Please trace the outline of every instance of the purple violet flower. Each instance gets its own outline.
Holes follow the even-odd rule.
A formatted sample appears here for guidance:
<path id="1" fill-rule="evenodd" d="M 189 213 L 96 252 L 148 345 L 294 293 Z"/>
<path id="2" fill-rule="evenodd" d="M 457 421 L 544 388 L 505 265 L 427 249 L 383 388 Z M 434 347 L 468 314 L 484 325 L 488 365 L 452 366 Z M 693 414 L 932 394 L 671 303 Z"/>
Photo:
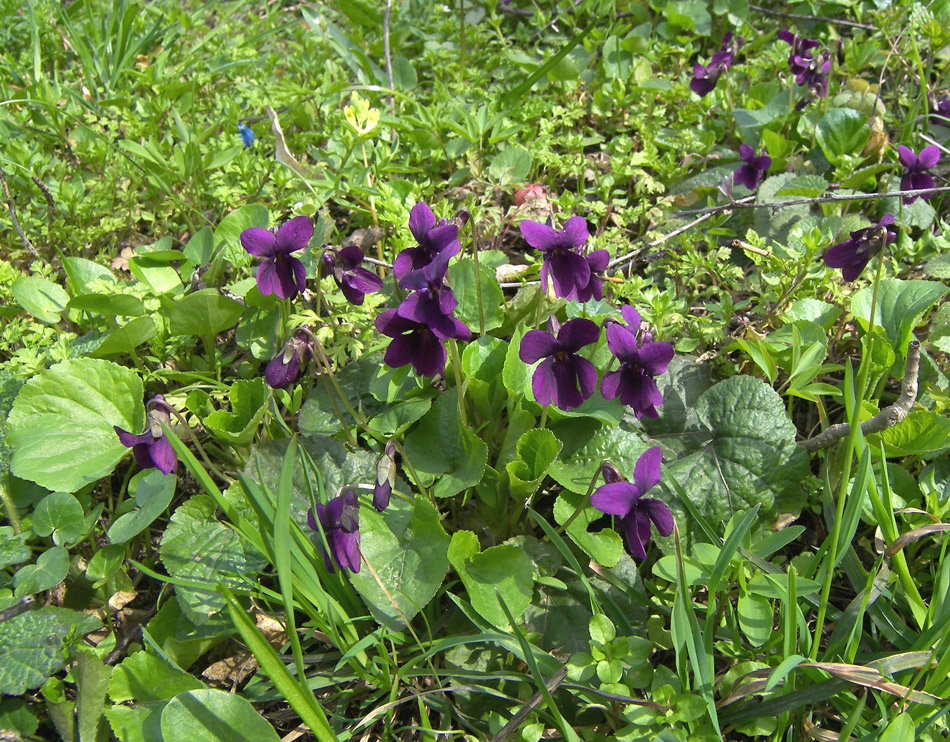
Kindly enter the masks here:
<path id="1" fill-rule="evenodd" d="M 530 330 L 522 338 L 519 350 L 519 358 L 528 365 L 544 359 L 537 367 L 532 378 L 532 388 L 535 400 L 541 405 L 553 404 L 560 409 L 569 410 L 578 407 L 592 395 L 597 383 L 597 371 L 590 361 L 576 353 L 583 347 L 598 341 L 600 328 L 589 319 L 579 318 L 570 320 L 560 327 L 553 315 L 549 321 L 551 333 L 540 330 Z"/>
<path id="2" fill-rule="evenodd" d="M 930 104 L 930 112 L 934 123 L 945 126 L 950 125 L 950 96 L 944 96 L 938 99 L 933 97 Z"/>
<path id="3" fill-rule="evenodd" d="M 873 256 L 896 239 L 896 232 L 887 228 L 895 222 L 895 217 L 888 213 L 876 225 L 850 232 L 850 239 L 832 246 L 824 253 L 823 258 L 825 264 L 832 268 L 842 268 L 842 276 L 845 281 L 852 281 L 856 279 Z"/>
<path id="4" fill-rule="evenodd" d="M 633 484 L 621 478 L 617 481 L 619 474 L 615 469 L 608 474 L 605 466 L 604 477 L 607 483 L 596 490 L 591 498 L 591 506 L 606 514 L 620 517 L 620 526 L 625 534 L 630 552 L 641 560 L 646 558 L 646 547 L 651 537 L 651 522 L 662 537 L 670 536 L 674 527 L 674 519 L 669 507 L 662 500 L 642 496 L 660 481 L 662 453 L 660 447 L 653 447 L 644 452 L 637 460 L 634 471 L 634 480 Z"/>
<path id="5" fill-rule="evenodd" d="M 606 271 L 609 261 L 609 252 L 605 249 L 600 249 L 585 256 L 590 272 L 590 278 L 587 286 L 582 289 L 578 289 L 566 298 L 573 298 L 580 302 L 585 302 L 591 299 L 601 300 L 603 295 L 603 279 L 597 274 Z"/>
<path id="6" fill-rule="evenodd" d="M 524 219 L 519 226 L 523 236 L 528 244 L 543 253 L 543 260 L 540 274 L 543 290 L 547 291 L 549 278 L 553 284 L 555 296 L 571 299 L 593 292 L 594 288 L 587 290 L 591 279 L 592 259 L 597 266 L 602 262 L 599 250 L 587 257 L 581 255 L 578 249 L 586 243 L 589 238 L 587 222 L 582 217 L 576 216 L 568 219 L 562 230 L 558 231 L 549 225 Z"/>
<path id="7" fill-rule="evenodd" d="M 922 149 L 918 155 L 910 148 L 900 144 L 898 148 L 900 163 L 904 166 L 904 171 L 901 181 L 901 190 L 917 190 L 930 189 L 935 187 L 934 179 L 927 171 L 933 168 L 941 158 L 938 147 L 934 145 L 930 145 Z M 904 205 L 913 203 L 919 196 L 904 196 L 902 200 Z M 923 200 L 929 200 L 935 194 L 928 193 L 920 195 Z"/>
<path id="8" fill-rule="evenodd" d="M 824 50 L 816 56 L 812 51 L 821 45 L 817 40 L 805 38 L 784 30 L 777 34 L 781 40 L 792 46 L 788 60 L 789 69 L 795 77 L 797 84 L 807 87 L 811 93 L 811 97 L 803 97 L 796 106 L 796 110 L 801 110 L 814 98 L 827 96 L 827 79 L 831 66 L 831 57 L 830 52 Z"/>
<path id="9" fill-rule="evenodd" d="M 444 218 L 437 221 L 430 207 L 423 202 L 418 202 L 410 212 L 409 227 L 419 247 L 403 249 L 396 257 L 393 267 L 393 277 L 398 281 L 412 271 L 420 269 L 429 264 L 436 255 L 447 252 L 450 258 L 459 252 L 461 247 L 458 237 L 458 227 Z"/>
<path id="10" fill-rule="evenodd" d="M 396 471 L 395 457 L 396 453 L 394 442 L 390 440 L 386 444 L 382 455 L 377 463 L 376 476 L 376 481 L 374 486 L 373 505 L 378 512 L 385 510 L 389 505 L 395 481 Z"/>
<path id="11" fill-rule="evenodd" d="M 170 425 L 171 410 L 162 395 L 156 395 L 147 403 L 146 426 L 144 434 L 135 435 L 114 425 L 114 429 L 123 445 L 132 449 L 135 460 L 142 469 L 155 468 L 167 475 L 177 470 L 177 457 L 170 442 L 164 433 L 161 424 Z"/>
<path id="12" fill-rule="evenodd" d="M 454 293 L 445 281 L 450 256 L 446 250 L 437 254 L 431 262 L 423 268 L 412 271 L 400 281 L 400 287 L 411 292 L 400 304 L 396 311 L 399 316 L 424 324 L 440 339 L 458 338 L 468 340 L 471 336 L 470 330 L 462 323 L 454 318 L 452 314 L 458 303 Z"/>
<path id="13" fill-rule="evenodd" d="M 604 375 L 601 386 L 601 392 L 604 398 L 610 400 L 620 397 L 621 403 L 632 408 L 637 418 L 658 418 L 656 407 L 662 404 L 663 399 L 653 378 L 665 372 L 674 355 L 674 348 L 670 343 L 653 341 L 653 334 L 641 328 L 641 317 L 634 308 L 625 305 L 620 310 L 626 325 L 610 320 L 606 324 L 607 347 L 620 362 L 619 368 Z"/>
<path id="14" fill-rule="evenodd" d="M 740 159 L 745 163 L 738 168 L 734 175 L 734 182 L 743 184 L 750 190 L 755 190 L 759 183 L 762 176 L 771 166 L 771 158 L 765 154 L 756 157 L 755 150 L 747 144 L 742 143 L 739 148 Z"/>
<path id="15" fill-rule="evenodd" d="M 308 246 L 314 230 L 313 223 L 309 216 L 303 215 L 294 218 L 283 224 L 275 234 L 262 228 L 248 228 L 241 233 L 241 244 L 250 255 L 266 258 L 256 273 L 257 286 L 261 294 L 265 296 L 273 294 L 282 299 L 291 299 L 305 287 L 305 269 L 303 263 L 290 254 L 304 249 Z"/>
<path id="16" fill-rule="evenodd" d="M 377 274 L 360 266 L 365 256 L 361 249 L 353 244 L 337 250 L 329 248 L 323 253 L 323 262 L 343 294 L 350 303 L 358 306 L 364 303 L 365 294 L 378 292 L 382 287 L 382 280 Z"/>
<path id="17" fill-rule="evenodd" d="M 329 554 L 341 569 L 348 569 L 357 574 L 360 570 L 359 502 L 353 489 L 346 489 L 341 495 L 330 500 L 326 505 L 316 504 L 316 519 L 312 509 L 308 513 L 308 524 L 315 532 L 322 530 L 330 553 L 324 551 L 325 566 L 330 573 L 336 572 Z"/>
<path id="18" fill-rule="evenodd" d="M 709 65 L 694 64 L 693 77 L 690 83 L 690 89 L 702 98 L 716 87 L 719 77 L 731 67 L 736 51 L 742 43 L 742 37 L 738 38 L 735 44 L 730 44 L 733 35 L 730 31 L 723 38 L 720 49 L 714 53 Z"/>
<path id="19" fill-rule="evenodd" d="M 397 309 L 389 309 L 378 315 L 375 321 L 375 328 L 382 334 L 392 338 L 384 356 L 384 361 L 390 368 L 397 368 L 410 363 L 419 376 L 443 375 L 447 356 L 443 341 L 425 324 L 397 315 Z M 458 320 L 453 320 L 456 324 L 456 330 L 459 338 L 468 339 L 471 335 L 466 325 Z"/>

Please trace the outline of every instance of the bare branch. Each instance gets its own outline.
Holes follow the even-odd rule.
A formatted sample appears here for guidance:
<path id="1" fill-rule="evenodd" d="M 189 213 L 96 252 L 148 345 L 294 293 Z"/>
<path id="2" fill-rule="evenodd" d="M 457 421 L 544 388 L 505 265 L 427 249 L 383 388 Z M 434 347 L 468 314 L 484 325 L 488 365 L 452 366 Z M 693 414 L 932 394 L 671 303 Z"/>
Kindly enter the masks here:
<path id="1" fill-rule="evenodd" d="M 900 396 L 893 404 L 885 408 L 872 418 L 861 423 L 861 432 L 866 435 L 879 432 L 897 425 L 908 415 L 914 404 L 918 390 L 918 377 L 920 357 L 920 342 L 915 339 L 909 343 L 905 369 Z M 815 451 L 824 448 L 849 435 L 851 429 L 849 423 L 845 422 L 831 426 L 812 438 L 797 443 L 808 451 Z"/>
<path id="2" fill-rule="evenodd" d="M 13 226 L 25 248 L 35 257 L 40 257 L 37 251 L 26 236 L 18 220 L 16 210 L 15 204 L 12 197 L 3 171 L 0 168 L 0 183 L 2 186 L 4 196 L 7 202 L 8 208 Z"/>
<path id="3" fill-rule="evenodd" d="M 874 26 L 869 24 L 863 24 L 858 22 L 841 19 L 835 19 L 812 15 L 806 15 L 774 10 L 753 4 L 749 4 L 749 9 L 767 15 L 811 22 L 817 22 L 844 26 L 872 31 L 876 30 Z"/>

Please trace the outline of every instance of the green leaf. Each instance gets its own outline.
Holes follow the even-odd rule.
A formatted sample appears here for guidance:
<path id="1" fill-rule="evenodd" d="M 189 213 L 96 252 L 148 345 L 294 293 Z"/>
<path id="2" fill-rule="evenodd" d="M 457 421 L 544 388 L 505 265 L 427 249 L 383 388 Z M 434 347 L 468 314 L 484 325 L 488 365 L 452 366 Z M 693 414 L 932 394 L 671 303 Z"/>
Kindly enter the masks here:
<path id="1" fill-rule="evenodd" d="M 435 477 L 433 492 L 437 497 L 450 497 L 480 482 L 486 465 L 488 452 L 486 444 L 467 428 L 463 428 L 459 420 L 457 390 L 451 389 L 440 396 L 429 411 L 410 432 L 405 441 L 405 452 L 417 472 Z"/>
<path id="2" fill-rule="evenodd" d="M 431 398 L 415 398 L 398 403 L 386 409 L 369 420 L 366 426 L 371 430 L 376 432 L 385 437 L 391 437 L 400 435 L 413 423 L 422 417 L 430 409 L 432 402 Z"/>
<path id="3" fill-rule="evenodd" d="M 142 382 L 135 371 L 104 360 L 78 359 L 59 363 L 35 376 L 22 387 L 8 418 L 9 442 L 13 449 L 11 468 L 14 475 L 55 491 L 74 492 L 112 472 L 115 466 L 129 451 L 119 440 L 113 425 L 137 434 L 145 425 Z"/>
<path id="4" fill-rule="evenodd" d="M 102 623 L 94 617 L 75 611 L 54 607 L 44 607 L 20 614 L 0 624 L 0 693 L 11 695 L 22 695 L 26 690 L 40 687 L 49 677 L 66 665 L 66 645 L 99 628 Z"/>
<path id="5" fill-rule="evenodd" d="M 79 742 L 95 742 L 99 738 L 100 724 L 103 714 L 103 704 L 112 669 L 90 650 L 84 649 L 76 652 L 77 663 L 74 672 L 78 689 L 76 709 Z"/>
<path id="6" fill-rule="evenodd" d="M 10 292 L 19 305 L 39 321 L 49 324 L 58 323 L 69 300 L 67 293 L 58 285 L 44 278 L 36 276 L 23 276 L 14 281 L 10 288 Z"/>
<path id="7" fill-rule="evenodd" d="M 83 535 L 83 510 L 81 504 L 70 494 L 62 492 L 55 492 L 44 498 L 35 508 L 33 520 L 33 529 L 36 534 L 42 537 L 52 536 L 53 542 L 57 545 L 64 545 L 74 541 Z"/>
<path id="8" fill-rule="evenodd" d="M 231 298 L 221 295 L 214 289 L 205 289 L 188 295 L 174 304 L 168 314 L 171 335 L 198 336 L 202 337 L 217 334 L 235 326 L 244 311 L 244 306 Z"/>
<path id="9" fill-rule="evenodd" d="M 631 481 L 636 460 L 650 445 L 633 432 L 620 427 L 598 426 L 592 434 L 589 427 L 587 436 L 580 438 L 572 438 L 582 432 L 577 420 L 565 419 L 551 426 L 552 431 L 564 444 L 564 452 L 550 465 L 550 475 L 561 485 L 572 492 L 583 495 L 587 493 L 591 483 L 604 461 L 609 461 L 619 468 Z"/>
<path id="10" fill-rule="evenodd" d="M 517 499 L 524 499 L 534 494 L 546 475 L 549 468 L 556 458 L 562 447 L 562 443 L 548 429 L 534 429 L 525 432 L 518 440 L 517 449 L 518 459 L 507 464 L 506 468 L 509 478 L 511 496 Z"/>
<path id="11" fill-rule="evenodd" d="M 796 428 L 788 419 L 782 398 L 765 383 L 749 376 L 736 376 L 719 383 L 700 394 L 694 403 L 695 419 L 687 409 L 668 416 L 665 402 L 658 420 L 650 421 L 648 431 L 663 448 L 668 474 L 681 484 L 686 496 L 709 523 L 726 523 L 735 513 L 762 504 L 760 520 L 765 521 L 777 514 L 779 497 L 782 511 L 793 511 L 802 505 L 801 483 L 808 474 L 808 457 L 795 443 Z M 687 534 L 700 535 L 697 525 L 681 511 L 677 521 Z M 674 511 L 681 506 L 671 501 Z"/>
<path id="12" fill-rule="evenodd" d="M 176 509 L 162 537 L 159 555 L 170 576 L 208 584 L 207 590 L 179 585 L 176 589 L 176 596 L 184 612 L 192 622 L 198 625 L 205 623 L 225 606 L 224 596 L 214 588 L 219 581 L 227 585 L 244 585 L 242 578 L 255 574 L 264 562 L 258 554 L 246 550 L 238 534 L 215 518 L 215 503 L 208 495 L 196 495 Z"/>
<path id="13" fill-rule="evenodd" d="M 896 426 L 886 429 L 876 436 L 868 436 L 872 439 L 877 438 L 885 444 L 887 456 L 933 455 L 950 449 L 950 420 L 944 415 L 928 410 L 919 409 L 913 411 Z"/>
<path id="14" fill-rule="evenodd" d="M 23 698 L 5 698 L 0 701 L 0 730 L 9 731 L 15 733 L 13 739 L 30 737 L 35 734 L 38 728 L 38 720 L 27 703 Z"/>
<path id="15" fill-rule="evenodd" d="M 847 156 L 859 156 L 870 136 L 870 129 L 867 115 L 852 108 L 831 108 L 819 121 L 816 128 L 816 140 L 830 163 L 838 164 Z"/>
<path id="16" fill-rule="evenodd" d="M 125 557 L 125 548 L 123 544 L 109 544 L 98 549 L 89 561 L 86 568 L 86 578 L 94 583 L 94 588 L 102 587 L 103 581 L 115 575 L 122 567 Z"/>
<path id="17" fill-rule="evenodd" d="M 129 259 L 128 266 L 131 273 L 140 281 L 148 287 L 151 293 L 157 296 L 180 293 L 182 289 L 182 282 L 176 269 L 168 264 L 166 260 L 151 258 L 147 252 L 135 256 Z"/>
<path id="18" fill-rule="evenodd" d="M 12 583 L 15 588 L 14 596 L 20 597 L 45 591 L 54 587 L 64 580 L 68 574 L 69 564 L 68 550 L 61 546 L 55 546 L 43 552 L 37 559 L 36 563 L 23 566 L 14 574 Z"/>
<path id="19" fill-rule="evenodd" d="M 195 266 L 207 265 L 213 257 L 214 247 L 214 236 L 213 231 L 210 226 L 204 226 L 195 233 L 184 247 L 182 252 L 188 264 Z"/>
<path id="20" fill-rule="evenodd" d="M 475 270 L 474 261 L 468 257 L 457 259 L 450 267 L 449 274 L 452 288 L 459 303 L 455 311 L 455 316 L 462 321 L 475 333 L 479 332 L 478 289 L 475 279 Z M 505 319 L 505 299 L 493 272 L 480 263 L 480 278 L 482 302 L 486 331 L 501 327 Z"/>
<path id="21" fill-rule="evenodd" d="M 623 545 L 620 535 L 608 527 L 596 532 L 589 531 L 587 526 L 603 517 L 603 513 L 588 505 L 566 529 L 568 536 L 593 559 L 604 567 L 610 568 L 616 566 L 623 555 Z M 562 526 L 571 518 L 583 500 L 583 496 L 565 491 L 558 496 L 554 506 L 554 519 Z"/>
<path id="22" fill-rule="evenodd" d="M 139 316 L 145 313 L 144 307 L 141 300 L 135 296 L 120 294 L 107 294 L 91 293 L 74 297 L 67 303 L 67 308 L 109 316 Z"/>
<path id="23" fill-rule="evenodd" d="M 878 286 L 877 305 L 875 309 L 875 325 L 883 327 L 895 349 L 904 359 L 915 327 L 923 314 L 950 290 L 940 282 L 920 280 L 903 280 L 892 278 L 882 280 Z M 868 329 L 869 325 L 873 293 L 871 287 L 866 287 L 853 296 L 851 310 L 864 329 Z"/>
<path id="24" fill-rule="evenodd" d="M 107 356 L 125 354 L 154 337 L 158 333 L 155 323 L 150 316 L 143 316 L 132 320 L 121 327 L 107 334 L 95 350 L 95 356 Z"/>
<path id="25" fill-rule="evenodd" d="M 772 633 L 773 627 L 773 613 L 771 605 L 767 598 L 751 593 L 743 593 L 739 596 L 737 610 L 740 628 L 746 637 L 753 646 L 760 647 L 768 640 Z"/>
<path id="26" fill-rule="evenodd" d="M 502 376 L 505 387 L 513 394 L 530 394 L 531 366 L 520 360 L 519 351 L 522 338 L 530 328 L 523 326 L 518 326 L 513 334 L 507 350 Z"/>
<path id="27" fill-rule="evenodd" d="M 195 677 L 174 667 L 163 659 L 147 651 L 140 651 L 126 658 L 113 670 L 109 685 L 109 696 L 116 703 L 131 701 L 146 703 L 167 700 L 182 692 L 207 687 Z"/>
<path id="28" fill-rule="evenodd" d="M 371 392 L 371 386 L 381 369 L 382 359 L 381 354 L 370 354 L 352 362 L 336 373 L 336 380 L 347 400 L 358 410 L 371 417 L 381 412 L 386 407 Z M 335 433 L 342 428 L 333 405 L 334 401 L 348 425 L 353 425 L 355 421 L 337 396 L 334 388 L 332 400 L 325 384 L 318 382 L 302 406 L 298 421 L 298 429 L 305 435 L 327 435 Z"/>
<path id="29" fill-rule="evenodd" d="M 813 175 L 796 176 L 784 184 L 775 194 L 776 198 L 783 198 L 787 200 L 796 200 L 799 198 L 814 198 L 824 193 L 828 187 L 828 183 L 823 176 Z"/>
<path id="30" fill-rule="evenodd" d="M 806 298 L 793 302 L 784 315 L 783 320 L 789 323 L 801 321 L 818 325 L 827 331 L 842 313 L 839 308 L 831 304 L 816 299 Z"/>
<path id="31" fill-rule="evenodd" d="M 916 738 L 916 726 L 913 717 L 908 712 L 903 712 L 898 714 L 888 723 L 886 728 L 878 739 L 878 742 L 913 742 Z"/>
<path id="32" fill-rule="evenodd" d="M 24 543 L 30 536 L 29 532 L 16 534 L 11 526 L 0 526 L 0 569 L 19 564 L 29 559 L 32 552 Z"/>
<path id="33" fill-rule="evenodd" d="M 413 66 L 409 60 L 401 56 L 395 56 L 392 60 L 392 69 L 394 86 L 398 89 L 409 91 L 416 87 L 417 83 L 417 75 Z"/>
<path id="34" fill-rule="evenodd" d="M 462 580 L 474 608 L 481 616 L 494 625 L 505 626 L 508 622 L 495 594 L 497 590 L 515 619 L 519 618 L 529 606 L 533 587 L 533 574 L 531 562 L 523 550 L 511 545 L 502 545 L 491 547 L 480 553 L 477 537 L 469 530 L 454 533 L 448 549 L 448 559 Z"/>
<path id="35" fill-rule="evenodd" d="M 217 409 L 202 420 L 204 427 L 216 437 L 236 446 L 246 446 L 253 440 L 259 424 L 267 410 L 267 402 L 270 394 L 266 382 L 262 379 L 238 380 L 233 383 L 229 391 L 229 395 L 231 411 Z"/>
<path id="36" fill-rule="evenodd" d="M 133 495 L 136 507 L 133 511 L 124 514 L 114 521 L 108 530 L 107 535 L 111 544 L 120 544 L 126 542 L 144 530 L 160 515 L 167 509 L 174 495 L 177 479 L 174 474 L 165 475 L 157 469 L 152 468 L 140 472 L 133 477 L 129 484 L 129 492 Z"/>
<path id="37" fill-rule="evenodd" d="M 360 513 L 361 553 L 376 573 L 392 600 L 388 598 L 368 569 L 363 569 L 357 574 L 350 575 L 351 582 L 364 599 L 378 622 L 390 628 L 401 628 L 417 614 L 433 597 L 444 580 L 449 564 L 447 556 L 449 538 L 441 524 L 438 511 L 427 499 L 416 497 L 411 507 L 403 501 L 395 499 L 381 515 L 370 507 L 362 507 Z"/>
<path id="38" fill-rule="evenodd" d="M 519 145 L 511 145 L 500 151 L 492 160 L 489 166 L 489 174 L 502 185 L 514 184 L 521 185 L 525 183 L 530 173 L 532 160 L 530 152 Z"/>
<path id="39" fill-rule="evenodd" d="M 268 228 L 269 222 L 269 212 L 265 206 L 258 204 L 247 204 L 227 214 L 220 222 L 214 232 L 214 244 L 216 249 L 224 246 L 223 258 L 225 262 L 241 266 L 250 265 L 251 257 L 240 244 L 240 234 L 243 230 L 253 227 Z"/>
<path id="40" fill-rule="evenodd" d="M 165 706 L 161 715 L 161 731 L 165 740 L 187 740 L 191 742 L 279 742 L 280 738 L 272 727 L 253 707 L 247 700 L 238 695 L 215 689 L 199 689 L 180 693 Z"/>
<path id="41" fill-rule="evenodd" d="M 63 262 L 64 270 L 75 294 L 81 294 L 88 293 L 88 286 L 95 281 L 105 281 L 116 284 L 116 278 L 109 269 L 92 261 L 77 257 L 64 257 Z"/>

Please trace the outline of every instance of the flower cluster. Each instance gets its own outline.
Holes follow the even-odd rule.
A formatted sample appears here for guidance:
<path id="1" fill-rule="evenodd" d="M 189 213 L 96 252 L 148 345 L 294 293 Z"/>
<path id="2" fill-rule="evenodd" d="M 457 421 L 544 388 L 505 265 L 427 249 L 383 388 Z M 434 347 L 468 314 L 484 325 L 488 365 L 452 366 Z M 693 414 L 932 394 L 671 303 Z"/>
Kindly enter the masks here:
<path id="1" fill-rule="evenodd" d="M 556 230 L 550 225 L 523 219 L 519 226 L 521 233 L 530 246 L 542 252 L 541 284 L 545 292 L 552 285 L 556 297 L 581 301 L 602 299 L 602 280 L 597 274 L 607 270 L 609 255 L 608 250 L 597 250 L 585 256 L 579 251 L 589 239 L 588 225 L 582 217 L 577 216 L 569 218 L 561 231 Z"/>
<path id="2" fill-rule="evenodd" d="M 553 316 L 549 321 L 549 332 L 533 329 L 523 336 L 519 350 L 519 358 L 529 365 L 541 360 L 532 377 L 532 390 L 538 403 L 544 405 L 553 404 L 564 411 L 576 408 L 592 396 L 597 384 L 597 371 L 591 362 L 577 353 L 581 348 L 596 343 L 600 336 L 600 328 L 590 320 L 581 318 L 573 319 L 560 326 Z M 608 319 L 606 325 L 607 344 L 613 356 L 620 364 L 619 369 L 607 372 L 602 379 L 601 392 L 605 399 L 611 400 L 619 397 L 622 403 L 631 407 L 637 417 L 657 418 L 656 407 L 664 401 L 653 378 L 665 372 L 675 352 L 669 343 L 653 341 L 652 332 L 640 331 L 641 317 L 632 307 L 624 306 L 620 312 L 627 325 Z"/>
<path id="3" fill-rule="evenodd" d="M 791 46 L 788 62 L 789 68 L 798 85 L 807 88 L 810 94 L 802 98 L 797 105 L 795 109 L 800 110 L 813 100 L 819 97 L 827 97 L 828 76 L 831 68 L 831 53 L 827 50 L 823 50 L 816 55 L 814 50 L 821 46 L 817 40 L 805 38 L 784 30 L 779 32 L 779 38 Z"/>
<path id="4" fill-rule="evenodd" d="M 731 67 L 736 52 L 743 42 L 742 37 L 738 37 L 733 43 L 733 35 L 730 31 L 723 38 L 720 49 L 714 53 L 708 65 L 694 64 L 693 77 L 690 83 L 690 89 L 702 98 L 712 91 L 716 86 L 719 78 Z"/>

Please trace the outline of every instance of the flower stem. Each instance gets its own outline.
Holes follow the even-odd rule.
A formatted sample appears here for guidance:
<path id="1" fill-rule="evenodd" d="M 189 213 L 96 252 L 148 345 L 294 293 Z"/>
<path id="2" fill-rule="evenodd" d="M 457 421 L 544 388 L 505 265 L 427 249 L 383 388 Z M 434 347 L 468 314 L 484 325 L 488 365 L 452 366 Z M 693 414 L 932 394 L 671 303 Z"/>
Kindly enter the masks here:
<path id="1" fill-rule="evenodd" d="M 447 341 L 452 357 L 453 370 L 455 376 L 458 401 L 458 407 L 460 420 L 463 427 L 468 428 L 467 416 L 465 408 L 464 397 L 464 390 L 461 365 L 461 360 L 456 341 L 454 338 Z"/>
<path id="2" fill-rule="evenodd" d="M 480 277 L 479 257 L 480 241 L 477 225 L 477 219 L 471 214 L 471 224 L 473 236 L 473 256 L 475 272 L 475 278 L 477 302 L 479 321 L 479 336 L 485 336 L 485 318 L 483 306 Z"/>
<path id="3" fill-rule="evenodd" d="M 583 510 L 587 508 L 590 502 L 598 477 L 600 476 L 604 466 L 607 462 L 603 461 L 596 471 L 590 482 L 587 493 L 582 501 L 564 524 L 555 529 L 555 533 L 562 534 L 570 526 Z"/>

